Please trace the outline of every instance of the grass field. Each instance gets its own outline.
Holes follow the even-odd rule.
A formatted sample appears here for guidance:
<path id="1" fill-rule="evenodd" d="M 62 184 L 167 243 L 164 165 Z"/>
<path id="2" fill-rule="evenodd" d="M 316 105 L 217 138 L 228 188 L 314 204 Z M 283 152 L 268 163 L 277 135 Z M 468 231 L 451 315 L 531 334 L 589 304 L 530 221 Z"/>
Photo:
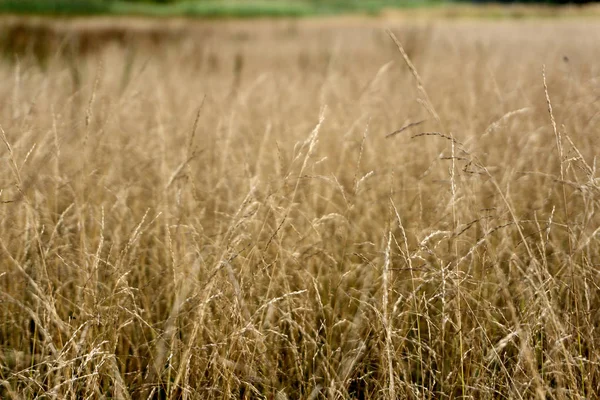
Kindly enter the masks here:
<path id="1" fill-rule="evenodd" d="M 595 21 L 409 21 L 388 18 L 211 22 L 127 20 L 77 20 L 4 19 L 0 29 L 0 129 L 2 165 L 0 183 L 0 397 L 10 399 L 52 398 L 177 399 L 247 398 L 288 399 L 442 399 L 556 399 L 595 398 L 600 390 L 600 244 L 600 183 L 596 172 L 600 94 L 600 28 Z M 390 28 L 399 41 L 397 45 L 384 28 Z"/>
<path id="2" fill-rule="evenodd" d="M 377 14 L 386 8 L 400 8 L 429 7 L 446 4 L 445 0 L 249 0 L 235 1 L 213 0 L 196 0 L 161 2 L 118 0 L 0 0 L 0 13 L 78 15 L 96 15 L 100 14 L 111 15 L 174 16 L 203 17 L 279 17 L 284 16 L 295 17 L 349 13 Z"/>
<path id="3" fill-rule="evenodd" d="M 600 16 L 600 7 L 593 3 L 585 5 L 554 5 L 541 3 L 527 4 L 510 4 L 476 3 L 447 0 L 243 0 L 235 1 L 213 0 L 191 0 L 166 3 L 156 3 L 116 0 L 0 0 L 0 15 L 8 15 L 77 16 L 102 16 L 175 17 L 217 19 L 238 18 L 272 18 L 291 17 L 295 18 L 310 17 L 330 17 L 336 15 L 358 15 L 375 17 L 395 12 L 407 16 L 457 18 L 489 18 L 493 19 L 508 18 L 559 18 L 570 17 L 583 18 Z"/>

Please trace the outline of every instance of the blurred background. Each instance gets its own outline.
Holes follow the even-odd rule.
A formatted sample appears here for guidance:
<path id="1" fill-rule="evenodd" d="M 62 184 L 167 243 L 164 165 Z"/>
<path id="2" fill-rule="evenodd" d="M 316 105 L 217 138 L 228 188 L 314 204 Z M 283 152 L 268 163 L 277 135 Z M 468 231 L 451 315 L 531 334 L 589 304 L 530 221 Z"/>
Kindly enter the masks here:
<path id="1" fill-rule="evenodd" d="M 481 0 L 321 0 L 129 0 L 2 0 L 0 4 L 0 12 L 5 13 L 61 14 L 66 15 L 93 15 L 97 14 L 122 15 L 185 16 L 226 17 L 281 16 L 301 16 L 330 15 L 344 13 L 359 13 L 376 15 L 390 9 L 424 8 L 456 8 L 475 3 L 480 4 L 493 2 Z M 546 5 L 559 4 L 577 4 L 592 3 L 588 0 L 522 0 L 517 2 L 512 0 L 495 0 L 496 4 L 521 3 Z M 488 16 L 499 16 L 497 11 L 488 10 Z"/>

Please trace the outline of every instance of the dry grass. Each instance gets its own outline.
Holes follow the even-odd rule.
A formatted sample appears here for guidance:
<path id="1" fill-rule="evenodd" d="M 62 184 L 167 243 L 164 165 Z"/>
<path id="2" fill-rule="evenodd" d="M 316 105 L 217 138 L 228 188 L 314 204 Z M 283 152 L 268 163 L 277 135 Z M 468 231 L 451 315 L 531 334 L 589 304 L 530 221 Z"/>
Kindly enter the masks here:
<path id="1" fill-rule="evenodd" d="M 3 35 L 4 57 L 0 64 L 0 120 L 2 145 L 0 244 L 0 397 L 5 398 L 120 398 L 193 399 L 224 398 L 476 398 L 555 399 L 594 398 L 600 389 L 599 348 L 600 185 L 595 167 L 598 144 L 600 27 L 591 22 L 444 22 L 415 25 L 391 21 L 347 19 L 333 25 L 315 21 L 241 22 L 179 25 L 152 39 L 141 33 L 117 36 L 102 26 L 84 31 L 74 21 L 48 25 L 56 40 L 37 40 L 26 28 L 21 39 L 36 46 L 14 46 L 14 33 Z M 402 53 L 383 29 L 388 25 L 399 39 Z"/>

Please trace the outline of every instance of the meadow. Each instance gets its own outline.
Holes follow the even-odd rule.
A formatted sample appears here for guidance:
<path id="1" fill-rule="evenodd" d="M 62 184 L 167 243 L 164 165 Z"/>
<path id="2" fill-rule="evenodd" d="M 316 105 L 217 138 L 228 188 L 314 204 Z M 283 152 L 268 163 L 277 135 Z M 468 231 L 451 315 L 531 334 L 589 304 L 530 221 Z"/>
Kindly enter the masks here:
<path id="1" fill-rule="evenodd" d="M 600 183 L 596 169 L 600 119 L 600 27 L 595 21 L 578 19 L 511 21 L 435 20 L 410 21 L 390 14 L 377 18 L 346 17 L 312 20 L 212 21 L 123 19 L 61 20 L 3 17 L 0 33 L 0 215 L 0 397 L 8 399 L 222 399 L 226 398 L 307 399 L 553 399 L 596 398 L 600 390 L 600 214 Z"/>
<path id="2" fill-rule="evenodd" d="M 64 0 L 0 0 L 0 13 L 7 13 L 51 15 L 106 15 L 121 16 L 125 15 L 152 16 L 191 16 L 207 18 L 279 17 L 283 16 L 294 17 L 322 15 L 331 15 L 343 13 L 356 13 L 377 14 L 387 8 L 403 9 L 408 8 L 429 8 L 446 4 L 444 0 L 276 0 L 245 0 L 239 1 L 219 0 Z"/>

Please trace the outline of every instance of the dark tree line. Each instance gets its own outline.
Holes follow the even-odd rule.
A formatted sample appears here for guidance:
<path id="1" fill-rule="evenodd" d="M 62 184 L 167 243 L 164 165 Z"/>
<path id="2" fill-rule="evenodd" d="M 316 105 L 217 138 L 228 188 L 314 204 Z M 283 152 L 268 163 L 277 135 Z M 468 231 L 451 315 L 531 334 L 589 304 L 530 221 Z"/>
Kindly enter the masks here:
<path id="1" fill-rule="evenodd" d="M 503 3 L 507 4 L 510 3 L 533 4 L 585 4 L 592 3 L 599 0 L 447 0 L 451 2 L 454 1 L 460 1 L 478 3 Z M 179 2 L 187 0 L 126 0 L 132 2 L 140 2 L 162 4 L 176 3 Z M 330 0 L 306 0 L 315 3 L 330 3 Z M 102 0 L 106 2 L 110 2 L 114 0 Z M 203 0 L 195 0 L 200 2 Z"/>
<path id="2" fill-rule="evenodd" d="M 558 4 L 562 5 L 571 4 L 587 4 L 596 2 L 596 0 L 470 0 L 471 2 L 476 3 L 491 3 L 514 4 Z"/>

